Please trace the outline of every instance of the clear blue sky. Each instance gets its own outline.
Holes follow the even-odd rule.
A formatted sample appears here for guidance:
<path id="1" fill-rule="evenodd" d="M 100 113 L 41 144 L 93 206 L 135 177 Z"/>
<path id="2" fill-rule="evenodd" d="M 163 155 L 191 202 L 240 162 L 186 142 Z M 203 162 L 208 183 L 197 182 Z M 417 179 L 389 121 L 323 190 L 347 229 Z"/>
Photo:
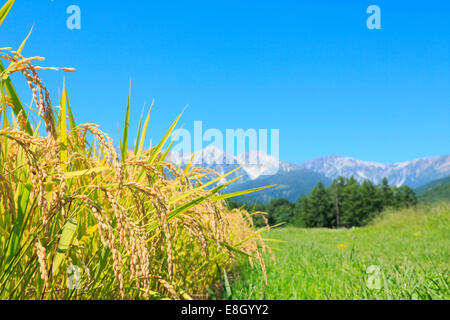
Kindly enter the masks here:
<path id="1" fill-rule="evenodd" d="M 386 163 L 404 161 L 422 157 L 449 154 L 450 128 L 450 1 L 379 1 L 185 1 L 17 0 L 12 12 L 0 30 L 1 46 L 17 47 L 34 24 L 34 30 L 24 51 L 25 56 L 46 56 L 45 66 L 68 66 L 77 68 L 76 74 L 66 74 L 47 71 L 41 74 L 56 101 L 65 75 L 78 122 L 96 122 L 116 140 L 123 124 L 129 80 L 132 79 L 132 127 L 136 129 L 143 104 L 156 100 L 150 131 L 155 140 L 159 139 L 175 117 L 189 104 L 182 121 L 187 129 L 192 128 L 194 120 L 202 120 L 205 128 L 270 128 L 280 129 L 280 152 L 282 161 L 302 161 L 327 154 L 337 154 Z M 66 8 L 73 3 L 81 7 L 82 14 L 82 30 L 66 29 Z M 372 4 L 380 5 L 382 15 L 382 30 L 368 30 L 366 8 Z M 25 93 L 23 79 L 14 77 L 21 93 Z"/>

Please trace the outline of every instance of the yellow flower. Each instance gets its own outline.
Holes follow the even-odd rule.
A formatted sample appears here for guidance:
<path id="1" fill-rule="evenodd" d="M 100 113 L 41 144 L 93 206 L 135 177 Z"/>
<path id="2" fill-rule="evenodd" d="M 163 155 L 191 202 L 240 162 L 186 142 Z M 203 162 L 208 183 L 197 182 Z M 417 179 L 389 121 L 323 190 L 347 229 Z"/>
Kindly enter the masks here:
<path id="1" fill-rule="evenodd" d="M 348 246 L 344 244 L 338 244 L 337 247 L 340 248 L 345 248 Z"/>

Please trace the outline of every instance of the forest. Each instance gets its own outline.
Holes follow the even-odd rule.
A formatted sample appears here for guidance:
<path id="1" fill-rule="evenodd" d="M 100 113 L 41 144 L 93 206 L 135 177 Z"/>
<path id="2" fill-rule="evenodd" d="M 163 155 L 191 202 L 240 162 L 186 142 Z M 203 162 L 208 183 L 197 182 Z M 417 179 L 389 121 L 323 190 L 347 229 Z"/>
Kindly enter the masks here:
<path id="1" fill-rule="evenodd" d="M 418 201 L 415 191 L 408 186 L 396 187 L 390 185 L 387 179 L 383 179 L 381 185 L 376 185 L 369 181 L 359 182 L 353 178 L 338 177 L 328 188 L 321 181 L 314 187 L 310 194 L 299 198 L 295 204 L 283 198 L 273 199 L 269 204 L 255 203 L 245 203 L 232 200 L 228 202 L 229 209 L 241 208 L 253 213 L 266 212 L 268 222 L 271 226 L 283 223 L 304 228 L 347 228 L 363 226 L 368 224 L 386 208 L 400 209 L 415 206 Z M 252 219 L 256 226 L 263 226 L 266 222 L 262 214 L 253 214 Z"/>

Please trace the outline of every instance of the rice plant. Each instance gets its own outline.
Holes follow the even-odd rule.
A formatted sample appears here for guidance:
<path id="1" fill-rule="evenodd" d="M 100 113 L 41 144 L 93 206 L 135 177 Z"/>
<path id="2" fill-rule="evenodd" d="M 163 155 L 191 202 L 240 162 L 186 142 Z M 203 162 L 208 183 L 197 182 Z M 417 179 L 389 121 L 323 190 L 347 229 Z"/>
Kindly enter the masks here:
<path id="1" fill-rule="evenodd" d="M 0 48 L 0 115 L 2 122 L 0 133 L 0 299 L 180 299 L 205 298 L 209 288 L 214 288 L 220 280 L 217 269 L 230 269 L 238 258 L 243 257 L 258 261 L 261 272 L 265 270 L 261 251 L 267 249 L 259 233 L 253 230 L 248 212 L 240 210 L 229 211 L 224 204 L 224 199 L 257 190 L 247 191 L 235 194 L 223 194 L 222 190 L 235 180 L 219 185 L 231 173 L 220 176 L 189 164 L 183 169 L 164 161 L 171 147 L 166 147 L 180 117 L 175 120 L 159 144 L 148 150 L 143 149 L 151 110 L 141 122 L 133 150 L 129 150 L 129 130 L 130 104 L 128 104 L 123 135 L 120 142 L 120 155 L 116 150 L 113 140 L 95 124 L 77 124 L 73 115 L 68 92 L 64 83 L 60 101 L 54 106 L 48 89 L 38 75 L 39 70 L 74 72 L 72 68 L 50 68 L 36 65 L 43 61 L 42 57 L 24 57 L 21 52 L 26 43 L 26 39 L 16 51 L 8 47 Z M 33 97 L 33 105 L 27 113 L 9 77 L 14 74 L 23 74 Z M 14 3 L 10 0 L 0 10 L 0 26 Z M 38 114 L 40 122 L 34 127 L 29 120 L 29 112 Z"/>

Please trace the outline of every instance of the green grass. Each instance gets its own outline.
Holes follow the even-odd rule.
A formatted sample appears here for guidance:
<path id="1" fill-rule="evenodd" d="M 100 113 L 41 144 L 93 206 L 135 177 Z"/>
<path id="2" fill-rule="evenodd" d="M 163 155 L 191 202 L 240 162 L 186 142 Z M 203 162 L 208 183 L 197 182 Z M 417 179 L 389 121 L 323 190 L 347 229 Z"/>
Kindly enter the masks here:
<path id="1" fill-rule="evenodd" d="M 447 204 L 433 207 L 403 210 L 396 212 L 387 212 L 370 226 L 348 230 L 301 229 L 290 227 L 266 233 L 265 237 L 285 241 L 271 244 L 275 247 L 276 265 L 267 256 L 268 285 L 265 285 L 264 280 L 260 273 L 245 264 L 238 277 L 232 281 L 233 299 L 268 299 L 272 300 L 285 299 L 331 299 L 335 300 L 348 299 L 450 299 L 448 270 L 450 259 L 449 253 L 450 241 L 450 208 Z M 381 289 L 370 289 L 367 283 L 369 277 L 368 268 L 374 265 L 380 268 Z"/>

